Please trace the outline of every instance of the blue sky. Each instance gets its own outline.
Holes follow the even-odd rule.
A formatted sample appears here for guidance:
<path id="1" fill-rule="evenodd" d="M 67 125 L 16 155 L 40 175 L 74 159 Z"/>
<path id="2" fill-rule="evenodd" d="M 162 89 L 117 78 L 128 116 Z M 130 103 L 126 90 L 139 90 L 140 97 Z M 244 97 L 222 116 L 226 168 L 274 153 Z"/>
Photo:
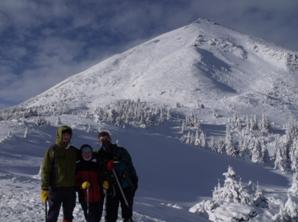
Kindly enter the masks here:
<path id="1" fill-rule="evenodd" d="M 283 47 L 298 51 L 298 0 L 292 0 L 175 0 L 29 0 L 0 0 L 0 107 L 5 107 L 17 104 L 40 93 L 71 75 L 79 72 L 114 54 L 122 51 L 160 34 L 190 23 L 199 17 L 208 18 L 223 25 L 253 36 L 259 37 Z"/>

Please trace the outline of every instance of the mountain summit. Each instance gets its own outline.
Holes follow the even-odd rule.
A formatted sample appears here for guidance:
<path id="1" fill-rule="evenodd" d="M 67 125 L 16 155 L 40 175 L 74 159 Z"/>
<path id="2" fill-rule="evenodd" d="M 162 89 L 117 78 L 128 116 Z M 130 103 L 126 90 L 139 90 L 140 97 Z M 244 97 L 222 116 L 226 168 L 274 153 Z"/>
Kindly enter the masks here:
<path id="1" fill-rule="evenodd" d="M 243 113 L 271 111 L 271 115 L 295 116 L 297 108 L 298 58 L 298 53 L 277 47 L 273 45 L 226 28 L 204 19 L 200 19 L 191 24 L 164 34 L 119 54 L 113 56 L 82 72 L 72 76 L 41 94 L 23 103 L 24 107 L 55 106 L 63 105 L 77 109 L 83 108 L 92 109 L 109 104 L 118 100 L 131 99 L 173 106 L 180 105 L 193 108 L 203 105 L 212 109 L 226 110 L 224 112 L 238 112 Z"/>

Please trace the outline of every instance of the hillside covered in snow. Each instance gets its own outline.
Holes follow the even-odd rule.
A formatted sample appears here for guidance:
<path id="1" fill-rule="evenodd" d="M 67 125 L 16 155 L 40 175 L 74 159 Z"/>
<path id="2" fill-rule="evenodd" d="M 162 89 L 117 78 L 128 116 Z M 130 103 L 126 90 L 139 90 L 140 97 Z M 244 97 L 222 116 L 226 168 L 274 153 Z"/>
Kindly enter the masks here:
<path id="1" fill-rule="evenodd" d="M 276 118 L 280 116 L 280 121 L 296 116 L 297 112 L 298 54 L 225 28 L 207 20 L 200 19 L 192 24 L 164 34 L 120 54 L 115 55 L 84 71 L 69 78 L 38 96 L 27 101 L 23 104 L 24 108 L 46 106 L 48 110 L 54 107 L 64 111 L 71 109 L 87 109 L 94 110 L 117 101 L 129 99 L 136 100 L 140 99 L 146 102 L 169 105 L 173 107 L 181 105 L 191 108 L 204 107 L 224 112 L 256 113 L 267 111 Z"/>

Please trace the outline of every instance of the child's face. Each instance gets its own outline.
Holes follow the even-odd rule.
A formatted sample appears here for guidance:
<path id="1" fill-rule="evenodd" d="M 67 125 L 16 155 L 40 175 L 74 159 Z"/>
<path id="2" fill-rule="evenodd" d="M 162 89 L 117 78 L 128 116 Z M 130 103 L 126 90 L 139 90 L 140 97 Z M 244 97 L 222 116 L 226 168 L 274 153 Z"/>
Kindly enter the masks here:
<path id="1" fill-rule="evenodd" d="M 88 161 L 92 159 L 92 152 L 89 150 L 83 150 L 82 153 L 82 159 L 86 161 Z"/>

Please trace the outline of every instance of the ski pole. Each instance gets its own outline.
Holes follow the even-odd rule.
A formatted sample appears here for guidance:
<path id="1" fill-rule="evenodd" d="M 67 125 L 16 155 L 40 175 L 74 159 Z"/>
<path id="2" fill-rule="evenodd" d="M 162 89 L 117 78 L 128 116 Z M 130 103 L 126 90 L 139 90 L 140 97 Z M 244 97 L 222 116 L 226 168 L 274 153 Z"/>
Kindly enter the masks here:
<path id="1" fill-rule="evenodd" d="M 86 197 L 87 195 L 86 200 L 87 204 L 86 202 L 87 208 L 87 222 L 91 221 L 90 220 L 90 202 L 89 204 L 90 199 L 89 192 L 89 188 L 87 188 L 86 191 Z"/>
<path id="2" fill-rule="evenodd" d="M 45 221 L 47 222 L 48 216 L 48 202 L 46 199 L 45 204 Z"/>
<path id="3" fill-rule="evenodd" d="M 128 209 L 129 208 L 130 208 L 126 197 L 124 193 L 123 189 L 121 185 L 118 177 L 115 171 L 115 169 L 112 169 L 112 172 L 116 180 L 116 182 L 123 198 L 125 203 Z"/>
<path id="4" fill-rule="evenodd" d="M 107 194 L 107 190 L 103 189 L 104 197 L 103 202 L 103 206 L 102 204 L 103 208 L 102 212 L 106 212 L 106 204 L 107 200 L 106 202 Z M 103 217 L 103 214 L 102 215 Z"/>

